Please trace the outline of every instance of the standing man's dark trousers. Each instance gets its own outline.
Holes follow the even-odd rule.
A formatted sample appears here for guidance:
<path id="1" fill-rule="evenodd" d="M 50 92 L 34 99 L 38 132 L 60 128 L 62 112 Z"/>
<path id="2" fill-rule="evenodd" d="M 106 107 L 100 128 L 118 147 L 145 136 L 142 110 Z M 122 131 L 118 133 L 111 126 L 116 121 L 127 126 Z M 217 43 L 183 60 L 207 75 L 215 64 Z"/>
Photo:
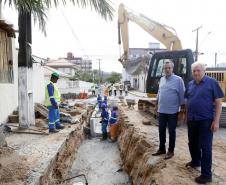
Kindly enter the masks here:
<path id="1" fill-rule="evenodd" d="M 118 91 L 114 90 L 114 95 L 117 96 L 117 92 Z"/>
<path id="2" fill-rule="evenodd" d="M 168 125 L 169 139 L 169 145 L 168 152 L 174 153 L 172 152 L 174 152 L 176 137 L 176 130 L 178 115 L 178 113 L 173 114 L 169 114 L 161 113 L 159 115 L 159 138 L 160 142 L 159 149 L 161 151 L 166 151 L 165 147 L 166 139 L 166 128 Z"/>
<path id="3" fill-rule="evenodd" d="M 112 94 L 112 90 L 109 90 L 109 96 L 113 95 Z"/>
<path id="4" fill-rule="evenodd" d="M 201 175 L 208 177 L 212 177 L 211 166 L 212 168 L 212 147 L 213 133 L 211 129 L 212 120 L 203 120 L 199 121 L 188 121 L 188 132 L 189 148 L 193 164 L 199 166 L 201 162 Z"/>

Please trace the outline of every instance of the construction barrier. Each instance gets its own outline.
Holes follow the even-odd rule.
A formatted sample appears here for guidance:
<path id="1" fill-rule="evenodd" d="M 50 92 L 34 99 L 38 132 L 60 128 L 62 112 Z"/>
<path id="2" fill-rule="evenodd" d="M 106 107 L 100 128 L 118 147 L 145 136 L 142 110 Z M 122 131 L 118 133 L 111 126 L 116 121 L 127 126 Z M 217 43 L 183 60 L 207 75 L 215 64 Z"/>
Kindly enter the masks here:
<path id="1" fill-rule="evenodd" d="M 82 92 L 80 93 L 79 94 L 79 99 L 88 99 L 88 93 Z"/>

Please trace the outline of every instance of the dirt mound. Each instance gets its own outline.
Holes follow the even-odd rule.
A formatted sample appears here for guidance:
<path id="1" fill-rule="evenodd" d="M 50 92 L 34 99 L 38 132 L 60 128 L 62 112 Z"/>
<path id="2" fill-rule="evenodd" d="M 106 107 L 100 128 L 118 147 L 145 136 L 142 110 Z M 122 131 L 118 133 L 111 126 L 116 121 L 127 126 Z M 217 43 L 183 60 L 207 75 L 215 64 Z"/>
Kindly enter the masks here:
<path id="1" fill-rule="evenodd" d="M 6 147 L 1 147 L 0 150 L 0 185 L 10 185 L 14 184 L 20 185 L 25 184 L 26 180 L 28 177 L 28 171 L 29 169 L 27 164 L 26 163 L 26 159 L 22 157 L 15 153 L 13 149 Z"/>

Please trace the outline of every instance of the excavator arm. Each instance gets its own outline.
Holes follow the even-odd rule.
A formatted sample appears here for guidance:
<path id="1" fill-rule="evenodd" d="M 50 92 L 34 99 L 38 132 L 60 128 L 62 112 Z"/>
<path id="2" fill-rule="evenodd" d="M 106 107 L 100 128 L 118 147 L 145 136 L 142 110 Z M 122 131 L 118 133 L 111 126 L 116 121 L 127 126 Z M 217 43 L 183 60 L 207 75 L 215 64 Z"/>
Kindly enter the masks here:
<path id="1" fill-rule="evenodd" d="M 148 33 L 164 45 L 167 49 L 168 50 L 181 50 L 182 48 L 181 42 L 177 36 L 177 35 L 172 32 L 165 26 L 155 21 L 150 19 L 142 14 L 138 14 L 138 15 L 134 12 L 130 11 L 126 9 L 125 8 L 123 4 L 119 4 L 118 15 L 118 24 L 119 32 L 118 30 L 119 36 L 119 44 L 121 44 L 121 40 L 122 38 L 124 54 L 121 56 L 119 60 L 122 64 L 123 66 L 127 61 L 128 59 L 129 41 L 128 24 L 129 20 L 132 21 L 138 25 L 142 28 Z"/>

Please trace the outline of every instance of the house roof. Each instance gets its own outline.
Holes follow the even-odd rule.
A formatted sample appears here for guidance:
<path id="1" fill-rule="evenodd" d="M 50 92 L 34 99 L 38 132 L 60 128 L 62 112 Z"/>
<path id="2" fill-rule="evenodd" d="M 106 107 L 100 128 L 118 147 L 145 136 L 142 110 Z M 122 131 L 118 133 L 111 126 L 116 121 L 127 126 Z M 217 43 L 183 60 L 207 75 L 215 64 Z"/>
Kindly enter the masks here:
<path id="1" fill-rule="evenodd" d="M 50 75 L 54 72 L 56 72 L 60 75 L 60 79 L 61 77 L 68 78 L 72 78 L 72 76 L 64 73 L 55 69 L 48 66 L 43 66 L 44 68 L 44 75 L 47 76 L 52 76 Z"/>
<path id="2" fill-rule="evenodd" d="M 226 71 L 226 67 L 207 67 L 206 70 L 206 72 L 211 71 L 225 72 Z"/>
<path id="3" fill-rule="evenodd" d="M 70 62 L 66 59 L 62 58 L 60 59 L 48 61 L 49 62 L 45 63 L 45 66 L 47 66 L 55 68 L 57 67 L 58 68 L 65 68 L 65 67 L 69 68 L 73 68 L 79 70 L 79 67 L 77 65 Z"/>
<path id="4" fill-rule="evenodd" d="M 15 38 L 16 37 L 14 27 L 13 29 L 13 25 L 7 23 L 3 20 L 0 20 L 0 29 L 5 30 L 3 31 L 7 32 L 8 37 L 14 37 Z"/>
<path id="5" fill-rule="evenodd" d="M 47 60 L 47 59 L 34 55 L 32 55 L 33 62 L 42 64 L 46 62 Z"/>

